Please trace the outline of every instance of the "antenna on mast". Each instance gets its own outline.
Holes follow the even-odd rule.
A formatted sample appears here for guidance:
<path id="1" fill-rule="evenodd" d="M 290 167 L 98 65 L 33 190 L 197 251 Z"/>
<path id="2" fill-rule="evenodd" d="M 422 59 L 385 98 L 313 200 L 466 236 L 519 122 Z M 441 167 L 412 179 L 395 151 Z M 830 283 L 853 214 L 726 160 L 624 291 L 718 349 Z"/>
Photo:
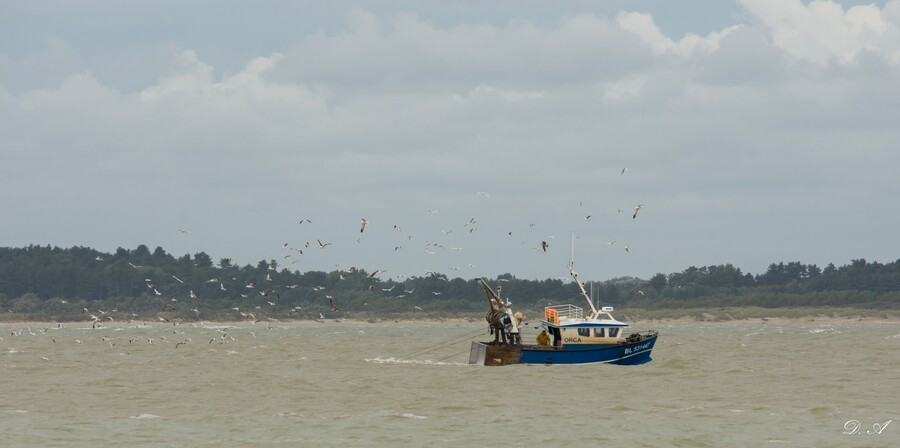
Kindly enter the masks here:
<path id="1" fill-rule="evenodd" d="M 572 232 L 570 238 L 570 254 L 569 267 L 571 271 L 574 267 L 574 256 L 575 240 L 575 236 L 574 232 Z"/>
<path id="2" fill-rule="evenodd" d="M 571 237 L 569 272 L 578 287 L 582 297 L 586 300 L 589 306 L 592 311 L 591 318 L 597 318 L 598 312 L 591 299 L 580 280 L 577 273 L 574 268 L 574 248 L 575 236 L 573 231 Z"/>

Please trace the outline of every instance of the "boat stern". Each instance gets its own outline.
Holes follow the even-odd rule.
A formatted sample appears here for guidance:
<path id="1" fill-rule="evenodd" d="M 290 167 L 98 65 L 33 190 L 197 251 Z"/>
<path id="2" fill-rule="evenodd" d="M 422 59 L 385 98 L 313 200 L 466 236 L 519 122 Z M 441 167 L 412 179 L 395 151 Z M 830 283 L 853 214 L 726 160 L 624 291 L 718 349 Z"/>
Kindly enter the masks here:
<path id="1" fill-rule="evenodd" d="M 489 366 L 498 366 L 521 363 L 522 353 L 520 346 L 515 346 L 504 344 L 493 344 L 476 341 L 472 341 L 470 351 L 469 364 Z"/>

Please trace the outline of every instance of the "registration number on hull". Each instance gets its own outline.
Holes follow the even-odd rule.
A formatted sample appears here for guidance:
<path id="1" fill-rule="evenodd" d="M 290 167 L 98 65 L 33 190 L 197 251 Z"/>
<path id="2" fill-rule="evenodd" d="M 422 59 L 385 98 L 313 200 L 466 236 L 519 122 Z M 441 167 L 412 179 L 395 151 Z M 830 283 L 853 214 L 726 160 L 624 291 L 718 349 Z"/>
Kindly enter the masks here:
<path id="1" fill-rule="evenodd" d="M 626 355 L 627 355 L 642 351 L 648 348 L 651 344 L 650 342 L 646 342 L 642 344 L 632 347 L 625 348 L 624 353 Z"/>

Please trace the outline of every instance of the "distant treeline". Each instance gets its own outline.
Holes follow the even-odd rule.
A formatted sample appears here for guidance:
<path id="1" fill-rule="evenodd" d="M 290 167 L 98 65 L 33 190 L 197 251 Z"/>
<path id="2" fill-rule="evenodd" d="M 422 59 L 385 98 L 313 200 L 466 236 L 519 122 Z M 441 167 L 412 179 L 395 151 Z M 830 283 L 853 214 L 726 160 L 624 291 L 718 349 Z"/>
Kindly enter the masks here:
<path id="1" fill-rule="evenodd" d="M 380 278 L 379 273 L 354 268 L 331 272 L 311 271 L 303 273 L 280 266 L 276 260 L 261 260 L 254 265 L 237 266 L 227 257 L 215 263 L 205 252 L 174 257 L 159 246 L 151 252 L 144 244 L 132 250 L 121 248 L 111 254 L 84 247 L 64 248 L 34 245 L 22 248 L 0 248 L 0 306 L 9 319 L 58 320 L 97 320 L 156 319 L 167 320 L 304 319 L 324 317 L 402 317 L 454 315 L 487 311 L 488 303 L 478 279 L 449 278 L 439 273 L 397 281 Z M 775 307 L 832 306 L 889 309 L 900 309 L 900 260 L 885 264 L 858 259 L 840 268 L 830 264 L 824 268 L 795 262 L 771 264 L 766 272 L 755 276 L 729 264 L 686 269 L 674 274 L 657 274 L 648 280 L 624 276 L 592 284 L 594 293 L 602 304 L 642 309 L 748 306 Z M 583 305 L 574 284 L 557 279 L 527 280 L 505 274 L 486 280 L 519 309 L 541 310 L 545 305 L 567 303 Z"/>

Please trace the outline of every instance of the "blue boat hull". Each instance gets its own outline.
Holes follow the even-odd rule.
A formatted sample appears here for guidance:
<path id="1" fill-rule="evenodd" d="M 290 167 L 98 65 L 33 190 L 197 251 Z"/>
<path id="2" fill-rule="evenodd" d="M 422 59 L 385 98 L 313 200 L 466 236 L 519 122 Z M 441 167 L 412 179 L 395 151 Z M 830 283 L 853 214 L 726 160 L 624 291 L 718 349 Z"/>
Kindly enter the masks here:
<path id="1" fill-rule="evenodd" d="M 653 359 L 649 356 L 658 336 L 654 335 L 646 339 L 631 344 L 608 346 L 596 345 L 581 347 L 577 345 L 570 345 L 561 347 L 529 346 L 522 347 L 522 355 L 519 362 L 529 364 L 579 364 L 602 363 L 625 365 L 638 365 L 646 363 Z"/>
<path id="2" fill-rule="evenodd" d="M 654 334 L 643 338 L 639 341 L 621 345 L 583 345 L 573 344 L 556 347 L 536 345 L 509 346 L 503 345 L 494 345 L 477 342 L 473 342 L 469 363 L 487 365 L 530 364 L 585 364 L 602 363 L 624 365 L 640 365 L 651 361 L 651 351 L 659 335 Z"/>

